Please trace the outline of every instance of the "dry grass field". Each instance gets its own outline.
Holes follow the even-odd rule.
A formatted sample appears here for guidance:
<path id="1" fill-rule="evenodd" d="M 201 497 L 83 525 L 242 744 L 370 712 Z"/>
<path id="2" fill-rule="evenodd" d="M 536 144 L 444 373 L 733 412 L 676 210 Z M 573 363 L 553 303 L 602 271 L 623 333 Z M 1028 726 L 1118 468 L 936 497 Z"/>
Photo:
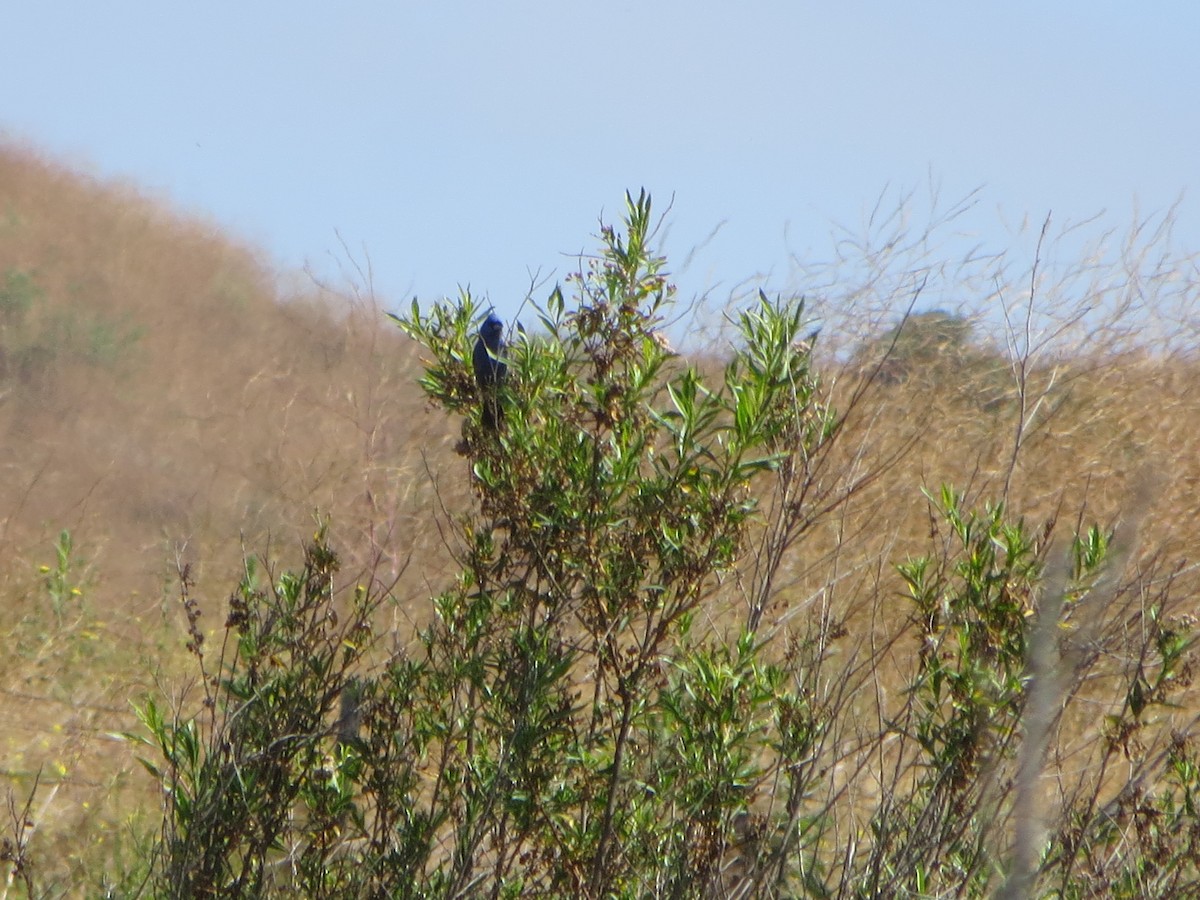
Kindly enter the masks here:
<path id="1" fill-rule="evenodd" d="M 287 559 L 315 529 L 315 511 L 328 518 L 347 573 L 374 567 L 382 578 L 399 577 L 389 630 L 402 642 L 428 614 L 427 599 L 453 576 L 453 514 L 471 504 L 464 461 L 454 453 L 459 424 L 428 408 L 417 386 L 421 360 L 364 281 L 285 294 L 268 260 L 223 235 L 218 225 L 181 214 L 130 186 L 99 182 L 18 145 L 0 145 L 0 635 L 0 771 L 18 809 L 33 789 L 34 852 L 48 883 L 84 884 L 89 866 L 136 867 L 160 810 L 153 784 L 117 733 L 137 728 L 129 705 L 151 690 L 180 694 L 189 676 L 176 573 L 187 565 L 204 612 L 200 627 L 216 636 L 244 554 L 270 548 Z M 1116 555 L 1125 569 L 1174 573 L 1174 596 L 1194 599 L 1200 546 L 1200 319 L 1194 258 L 1165 252 L 1160 234 L 1136 230 L 1112 255 L 1033 272 L 1014 263 L 1007 299 L 994 281 L 976 308 L 978 340 L 913 346 L 888 338 L 915 292 L 904 278 L 847 280 L 813 302 L 826 321 L 817 355 L 833 405 L 847 412 L 843 436 L 810 503 L 829 507 L 786 549 L 769 616 L 784 629 L 818 610 L 833 610 L 868 640 L 901 627 L 909 613 L 893 565 L 931 547 L 931 509 L 923 493 L 953 483 L 975 504 L 1000 500 L 1037 528 L 1053 518 L 1114 528 Z M 732 587 L 711 612 L 715 623 L 745 618 Z M 1200 706 L 1192 696 L 1175 711 L 1175 726 L 1188 724 Z M 904 370 L 881 358 L 889 351 L 910 361 Z M 1186 598 L 1179 611 L 1200 615 L 1197 602 Z M 898 669 L 912 647 L 897 644 Z"/>
<path id="2" fill-rule="evenodd" d="M 175 571 L 187 564 L 207 607 L 206 628 L 216 629 L 245 548 L 258 552 L 271 545 L 293 550 L 312 533 L 316 510 L 336 520 L 343 551 L 352 564 L 382 553 L 384 568 L 414 559 L 406 585 L 415 603 L 439 579 L 448 558 L 429 516 L 434 496 L 430 474 L 453 469 L 452 434 L 440 417 L 429 414 L 414 382 L 419 368 L 411 346 L 363 293 L 349 302 L 315 287 L 301 296 L 283 296 L 266 261 L 222 236 L 215 225 L 179 215 L 128 186 L 98 183 L 20 147 L 0 147 L 0 569 L 0 632 L 8 649 L 0 675 L 0 773 L 19 796 L 40 772 L 38 822 L 49 856 L 64 865 L 88 848 L 76 839 L 105 840 L 140 806 L 155 804 L 124 746 L 108 734 L 134 727 L 129 704 L 159 678 L 171 680 L 182 655 Z M 61 569 L 56 548 L 65 529 L 72 548 Z"/>

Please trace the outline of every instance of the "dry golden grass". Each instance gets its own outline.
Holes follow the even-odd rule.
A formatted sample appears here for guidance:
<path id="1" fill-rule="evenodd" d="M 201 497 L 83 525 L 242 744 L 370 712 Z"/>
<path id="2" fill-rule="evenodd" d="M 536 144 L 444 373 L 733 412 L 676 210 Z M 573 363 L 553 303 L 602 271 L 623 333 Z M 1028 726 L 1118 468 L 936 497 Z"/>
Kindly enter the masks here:
<path id="1" fill-rule="evenodd" d="M 0 553 L 0 626 L 11 662 L 0 668 L 0 770 L 21 795 L 41 769 L 41 798 L 54 797 L 39 819 L 42 830 L 68 836 L 96 828 L 91 816 L 111 817 L 110 829 L 133 810 L 126 798 L 106 798 L 131 772 L 129 752 L 106 734 L 134 727 L 129 705 L 146 691 L 159 671 L 175 674 L 180 656 L 172 574 L 178 561 L 189 565 L 206 603 L 206 630 L 215 630 L 245 547 L 257 553 L 270 541 L 289 552 L 312 532 L 314 510 L 334 518 L 348 567 L 382 554 L 384 572 L 414 560 L 399 596 L 415 600 L 442 577 L 448 558 L 428 513 L 434 501 L 429 472 L 461 472 L 444 419 L 429 414 L 414 382 L 419 367 L 411 347 L 365 295 L 349 303 L 315 286 L 304 296 L 283 296 L 269 267 L 253 252 L 227 240 L 209 223 L 180 216 L 129 187 L 98 183 L 21 148 L 0 146 L 0 287 L 9 272 L 23 276 L 38 292 L 19 322 L 0 319 L 2 347 L 34 349 L 0 368 Z M 74 537 L 74 581 L 82 593 L 56 625 L 39 567 L 54 565 L 54 542 L 63 528 Z M 144 802 L 148 782 L 133 776 Z"/>
<path id="2" fill-rule="evenodd" d="M 347 286 L 348 298 L 315 285 L 301 296 L 283 295 L 267 262 L 205 222 L 183 216 L 125 186 L 97 182 L 21 147 L 0 145 L 0 288 L 9 272 L 25 277 L 39 292 L 18 325 L 0 315 L 0 347 L 41 346 L 19 361 L 0 359 L 0 628 L 10 660 L 0 671 L 0 769 L 20 800 L 41 771 L 36 814 L 43 858 L 61 858 L 61 870 L 119 853 L 127 821 L 151 823 L 158 804 L 125 744 L 107 735 L 135 727 L 128 705 L 157 684 L 174 693 L 181 688 L 182 633 L 172 580 L 176 565 L 189 565 L 213 634 L 245 549 L 294 548 L 310 533 L 314 509 L 330 516 L 348 572 L 382 559 L 381 574 L 400 577 L 394 631 L 405 637 L 453 570 L 446 513 L 470 504 L 464 462 L 453 454 L 456 425 L 427 410 L 416 381 L 421 366 L 413 347 L 383 318 L 368 285 Z M 826 379 L 835 405 L 850 412 L 823 487 L 847 498 L 790 549 L 772 615 L 790 625 L 824 606 L 883 633 L 894 631 L 907 615 L 891 565 L 930 547 L 930 514 L 921 492 L 950 482 L 980 503 L 1006 496 L 1009 508 L 1037 526 L 1054 516 L 1116 527 L 1129 567 L 1163 556 L 1169 568 L 1200 557 L 1196 524 L 1200 485 L 1200 402 L 1196 348 L 1181 325 L 1169 354 L 1125 339 L 1149 313 L 1109 305 L 1086 339 L 1037 359 L 1022 380 L 1014 369 L 977 376 L 944 372 L 895 384 L 868 383 L 869 368 L 830 359 Z M 54 542 L 63 528 L 75 539 L 73 582 L 80 590 L 56 620 L 40 566 L 54 567 Z"/>

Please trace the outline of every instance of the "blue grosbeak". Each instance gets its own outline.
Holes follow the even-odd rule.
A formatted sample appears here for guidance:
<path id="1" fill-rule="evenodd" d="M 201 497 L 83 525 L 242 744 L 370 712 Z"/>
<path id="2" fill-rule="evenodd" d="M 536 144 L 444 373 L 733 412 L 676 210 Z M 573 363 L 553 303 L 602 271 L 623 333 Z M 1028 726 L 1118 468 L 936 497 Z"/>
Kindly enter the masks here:
<path id="1" fill-rule="evenodd" d="M 485 429 L 494 430 L 503 418 L 497 389 L 505 380 L 507 367 L 500 357 L 504 350 L 502 338 L 504 324 L 494 313 L 490 313 L 481 326 L 474 348 L 472 362 L 475 379 L 481 395 L 482 409 L 481 422 Z"/>

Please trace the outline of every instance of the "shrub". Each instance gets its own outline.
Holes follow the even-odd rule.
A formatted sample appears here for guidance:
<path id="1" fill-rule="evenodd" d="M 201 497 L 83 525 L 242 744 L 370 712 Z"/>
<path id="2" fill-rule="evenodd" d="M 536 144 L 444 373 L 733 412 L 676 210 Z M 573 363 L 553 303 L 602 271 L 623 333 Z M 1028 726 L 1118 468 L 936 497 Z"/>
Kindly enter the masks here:
<path id="1" fill-rule="evenodd" d="M 40 384 L 49 376 L 57 359 L 82 360 L 96 366 L 111 367 L 120 362 L 141 337 L 142 331 L 126 317 L 115 320 L 76 304 L 67 310 L 47 308 L 45 293 L 34 273 L 9 267 L 0 283 L 0 380 L 14 378 L 25 384 Z"/>
<path id="2" fill-rule="evenodd" d="M 1057 519 L 1030 526 L 998 504 L 974 510 L 949 487 L 933 503 L 930 553 L 900 564 L 909 615 L 883 635 L 840 613 L 772 619 L 771 609 L 794 601 L 777 575 L 808 532 L 863 482 L 829 467 L 847 414 L 832 409 L 801 335 L 803 303 L 759 300 L 738 317 L 739 344 L 716 383 L 669 351 L 659 329 L 672 295 L 662 260 L 653 254 L 650 198 L 629 196 L 624 230 L 604 227 L 598 255 L 539 311 L 542 334 L 507 341 L 503 427 L 486 429 L 468 362 L 481 309 L 470 295 L 398 319 L 429 355 L 421 383 L 431 402 L 466 418 L 461 449 L 479 507 L 456 514 L 462 572 L 433 602 L 434 616 L 411 647 L 384 652 L 372 635 L 389 590 L 370 573 L 342 584 L 338 558 L 321 528 L 295 571 L 252 565 L 231 599 L 220 655 L 210 663 L 185 573 L 183 598 L 205 694 L 198 713 L 147 702 L 140 709 L 167 809 L 153 889 L 168 895 L 441 896 L 980 896 L 1001 889 L 1073 896 L 1195 889 L 1197 762 L 1189 734 L 1169 734 L 1152 720 L 1189 680 L 1190 623 L 1173 615 L 1172 576 L 1148 568 L 1122 583 L 1110 533 L 1080 524 L 1068 540 L 1056 540 Z M 1037 802 L 1036 784 L 1052 784 L 1060 809 Z"/>

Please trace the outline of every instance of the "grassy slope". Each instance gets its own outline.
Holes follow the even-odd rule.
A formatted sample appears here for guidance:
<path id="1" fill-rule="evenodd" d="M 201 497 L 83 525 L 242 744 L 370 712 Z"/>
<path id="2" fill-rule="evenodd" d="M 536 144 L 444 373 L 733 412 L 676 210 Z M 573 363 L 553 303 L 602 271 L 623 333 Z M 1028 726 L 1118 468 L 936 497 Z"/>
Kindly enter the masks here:
<path id="1" fill-rule="evenodd" d="M 124 186 L 99 183 L 12 146 L 0 148 L 0 290 L 0 349 L 0 632 L 15 651 L 0 672 L 0 764 L 21 797 L 40 767 L 41 858 L 89 856 L 78 835 L 98 836 L 111 856 L 129 811 L 154 805 L 126 747 L 104 735 L 133 726 L 127 707 L 157 678 L 175 690 L 182 639 L 171 577 L 177 559 L 192 564 L 210 633 L 220 626 L 221 602 L 238 570 L 242 536 L 253 551 L 268 538 L 289 549 L 307 534 L 314 507 L 331 513 L 351 572 L 382 552 L 385 574 L 413 560 L 400 583 L 396 625 L 404 631 L 449 570 L 438 503 L 455 510 L 468 503 L 462 461 L 452 454 L 455 428 L 426 410 L 415 383 L 419 360 L 368 299 L 348 306 L 315 288 L 305 297 L 282 297 L 264 260 L 204 222 L 184 217 Z M 984 404 L 971 373 L 940 371 L 896 385 L 875 385 L 854 406 L 830 486 L 871 475 L 835 516 L 825 516 L 789 554 L 778 615 L 806 611 L 795 600 L 818 596 L 890 626 L 906 615 L 888 564 L 928 547 L 930 519 L 920 491 L 950 480 L 981 500 L 1001 496 L 1021 407 L 1009 382 L 1003 402 Z M 1167 360 L 1091 353 L 1068 360 L 1016 458 L 1010 506 L 1036 523 L 1054 514 L 1136 526 L 1120 538 L 1133 560 L 1197 558 L 1195 519 L 1200 481 L 1200 400 L 1191 389 L 1197 372 L 1182 356 Z M 55 616 L 40 565 L 54 566 L 53 541 L 63 527 L 74 535 L 75 555 L 61 621 Z M 846 368 L 833 389 L 844 409 L 861 383 L 861 374 Z M 738 618 L 737 599 L 727 597 L 726 615 Z"/>
<path id="2" fill-rule="evenodd" d="M 178 559 L 191 565 L 209 633 L 220 625 L 222 600 L 237 575 L 242 543 L 260 551 L 268 538 L 289 551 L 311 532 L 314 508 L 332 515 L 350 565 L 382 553 L 384 573 L 412 555 L 411 597 L 447 563 L 437 531 L 426 527 L 433 494 L 424 468 L 457 473 L 462 463 L 448 451 L 453 437 L 440 417 L 429 415 L 415 385 L 416 360 L 409 345 L 366 299 L 350 306 L 314 287 L 308 296 L 281 297 L 270 269 L 256 253 L 225 238 L 213 225 L 179 215 L 126 186 L 96 182 L 18 147 L 0 146 L 0 442 L 0 634 L 8 638 L 10 662 L 0 668 L 0 769 L 22 793 L 41 767 L 43 799 L 59 788 L 39 820 L 44 832 L 66 834 L 105 806 L 110 827 L 126 813 L 101 800 L 131 772 L 127 750 L 104 734 L 132 727 L 129 707 L 159 670 L 172 671 L 179 656 L 179 612 L 171 575 Z M 39 567 L 56 567 L 54 543 L 61 529 L 69 529 L 75 545 L 59 622 Z"/>

